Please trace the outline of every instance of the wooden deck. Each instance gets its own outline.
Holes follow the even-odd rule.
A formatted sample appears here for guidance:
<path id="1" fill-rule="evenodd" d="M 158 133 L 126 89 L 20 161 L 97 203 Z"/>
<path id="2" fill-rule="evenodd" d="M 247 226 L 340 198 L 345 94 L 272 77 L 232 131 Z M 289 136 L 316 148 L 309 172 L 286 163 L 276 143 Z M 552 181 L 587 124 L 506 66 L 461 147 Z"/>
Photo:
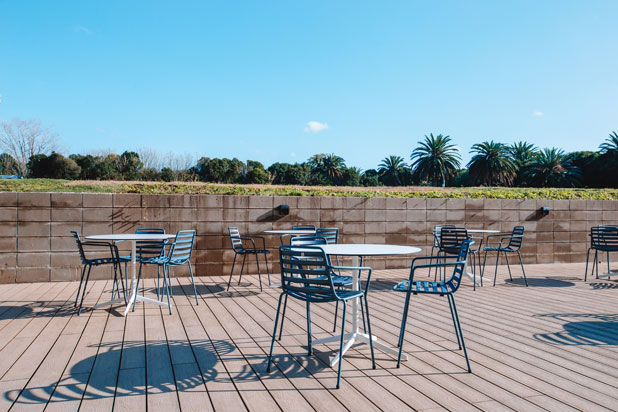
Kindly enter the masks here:
<path id="1" fill-rule="evenodd" d="M 328 366 L 328 359 L 336 348 L 317 344 L 315 357 L 307 357 L 304 307 L 290 300 L 283 340 L 275 348 L 275 371 L 266 375 L 265 366 L 279 290 L 269 289 L 260 294 L 256 277 L 244 277 L 242 284 L 225 293 L 223 277 L 197 278 L 200 304 L 196 307 L 186 278 L 174 280 L 174 315 L 168 316 L 166 308 L 140 304 L 126 319 L 116 309 L 87 311 L 78 317 L 71 306 L 77 283 L 10 284 L 0 286 L 0 410 L 31 411 L 111 410 L 150 411 L 196 410 L 237 411 L 294 411 L 437 410 L 590 411 L 618 409 L 618 283 L 606 281 L 583 282 L 583 264 L 527 265 L 531 285 L 527 289 L 518 281 L 472 290 L 469 281 L 455 294 L 472 366 L 472 374 L 466 373 L 464 356 L 457 346 L 446 300 L 422 295 L 413 300 L 405 348 L 411 358 L 396 370 L 394 358 L 377 351 L 377 369 L 371 369 L 368 346 L 354 347 L 344 359 L 341 390 L 334 390 L 336 371 Z M 370 303 L 374 334 L 393 346 L 397 342 L 404 295 L 390 291 L 391 284 L 408 276 L 405 270 L 385 270 L 375 272 Z M 333 305 L 312 305 L 313 335 L 319 337 L 331 335 Z M 86 308 L 109 297 L 111 282 L 99 281 L 90 283 Z M 147 295 L 152 294 L 152 279 L 145 286 Z"/>

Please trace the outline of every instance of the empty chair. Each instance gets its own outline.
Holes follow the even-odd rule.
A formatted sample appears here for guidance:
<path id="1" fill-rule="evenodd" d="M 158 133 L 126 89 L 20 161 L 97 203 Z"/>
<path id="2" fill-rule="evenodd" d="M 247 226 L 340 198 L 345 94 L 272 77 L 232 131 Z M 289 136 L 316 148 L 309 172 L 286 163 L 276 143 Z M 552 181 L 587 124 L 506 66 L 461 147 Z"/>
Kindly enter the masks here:
<path id="1" fill-rule="evenodd" d="M 83 303 L 92 266 L 113 265 L 114 273 L 114 277 L 112 287 L 112 300 L 114 299 L 115 293 L 120 294 L 118 282 L 118 273 L 120 273 L 120 284 L 122 285 L 123 295 L 126 303 L 125 285 L 123 278 L 117 247 L 112 243 L 96 241 L 82 241 L 77 231 L 70 231 L 73 235 L 75 239 L 82 264 L 83 265 L 81 273 L 80 281 L 74 305 L 76 307 L 79 299 L 78 316 L 81 312 Z M 81 299 L 78 298 L 81 291 Z M 84 250 L 85 245 L 88 250 Z"/>
<path id="2" fill-rule="evenodd" d="M 260 286 L 260 290 L 262 291 L 262 285 L 261 274 L 258 255 L 263 255 L 265 261 L 268 277 L 268 281 L 270 285 L 270 275 L 268 265 L 267 255 L 271 253 L 266 248 L 264 237 L 257 236 L 240 235 L 238 228 L 234 227 L 228 227 L 232 248 L 235 254 L 232 267 L 230 273 L 227 289 L 230 287 L 236 259 L 238 255 L 242 255 L 243 259 L 238 284 L 240 284 L 247 254 L 248 255 L 254 255 L 256 260 L 257 267 Z M 255 240 L 261 240 L 261 248 L 257 248 Z"/>
<path id="3" fill-rule="evenodd" d="M 340 354 L 343 347 L 347 302 L 351 299 L 360 298 L 364 300 L 373 369 L 375 366 L 375 362 L 369 315 L 369 309 L 367 305 L 367 292 L 369 287 L 371 275 L 371 267 L 346 267 L 341 269 L 367 271 L 366 287 L 362 290 L 337 289 L 333 281 L 333 270 L 337 268 L 332 266 L 326 254 L 319 248 L 308 246 L 303 247 L 283 245 L 279 248 L 282 283 L 282 290 L 278 302 L 267 366 L 267 372 L 270 372 L 274 346 L 283 298 L 290 297 L 306 303 L 307 323 L 308 355 L 312 356 L 311 315 L 311 303 L 325 303 L 339 301 L 343 302 L 341 334 L 340 339 Z M 340 388 L 341 366 L 343 358 L 338 363 L 337 383 L 335 387 Z"/>
<path id="4" fill-rule="evenodd" d="M 469 239 L 467 230 L 464 228 L 458 228 L 451 225 L 441 225 L 439 235 L 438 252 L 436 258 L 439 263 L 443 257 L 451 255 L 458 255 L 461 246 L 464 241 Z M 440 272 L 440 276 L 442 276 L 442 271 L 440 267 L 438 267 L 434 277 L 435 282 L 437 279 L 438 271 Z M 429 270 L 431 270 L 430 266 Z"/>
<path id="5" fill-rule="evenodd" d="M 294 225 L 292 226 L 292 230 L 311 230 L 315 231 L 316 229 L 315 225 L 307 224 L 300 224 L 298 225 Z"/>
<path id="6" fill-rule="evenodd" d="M 142 264 L 149 264 L 153 262 L 148 261 L 154 257 L 160 257 L 164 252 L 164 246 L 167 241 L 153 241 L 150 240 L 146 241 L 136 241 L 136 255 L 135 260 L 140 263 L 139 270 L 138 283 L 139 285 L 139 276 L 141 276 Z M 139 228 L 134 232 L 137 234 L 165 234 L 165 230 L 161 228 Z M 125 269 L 125 273 L 127 273 L 127 266 L 131 259 L 131 255 L 127 255 L 123 256 L 120 256 L 120 261 L 124 263 Z M 123 241 L 118 241 L 114 243 L 119 243 Z"/>
<path id="7" fill-rule="evenodd" d="M 174 241 L 168 244 L 169 250 L 167 254 L 156 258 L 152 258 L 149 263 L 157 264 L 163 267 L 163 291 L 160 291 L 159 284 L 159 270 L 157 280 L 157 294 L 158 298 L 162 297 L 164 292 L 167 296 L 168 307 L 170 315 L 172 313 L 171 306 L 171 267 L 187 264 L 193 286 L 196 305 L 199 305 L 194 277 L 190 260 L 192 254 L 195 236 L 195 230 L 181 230 L 177 232 Z"/>
<path id="8" fill-rule="evenodd" d="M 594 249 L 593 263 L 591 273 L 594 273 L 596 266 L 596 278 L 599 279 L 598 268 L 599 264 L 598 259 L 598 252 L 606 252 L 607 256 L 607 262 L 608 272 L 607 276 L 611 275 L 610 266 L 610 252 L 618 252 L 618 226 L 610 225 L 600 225 L 598 226 L 591 227 L 590 234 L 590 246 L 587 251 L 586 267 L 584 280 L 587 282 L 588 266 L 590 251 Z"/>
<path id="9" fill-rule="evenodd" d="M 322 238 L 326 239 L 327 243 L 331 244 L 332 243 L 338 243 L 339 228 L 317 228 L 316 231 L 316 236 L 322 237 Z"/>
<path id="10" fill-rule="evenodd" d="M 411 295 L 428 294 L 443 296 L 447 297 L 458 343 L 460 350 L 463 349 L 468 372 L 471 372 L 471 369 L 455 302 L 454 294 L 458 289 L 460 285 L 462 276 L 465 272 L 470 244 L 474 242 L 470 240 L 464 240 L 459 247 L 459 252 L 456 257 L 450 256 L 442 257 L 442 260 L 456 259 L 452 262 L 422 264 L 423 261 L 432 261 L 432 257 L 419 257 L 413 259 L 408 281 L 401 282 L 394 286 L 393 290 L 399 292 L 405 292 L 406 294 L 398 343 L 399 349 L 397 364 L 397 368 L 400 368 L 401 357 L 403 348 L 404 338 Z M 452 266 L 453 272 L 450 278 L 443 281 L 436 282 L 417 280 L 414 279 L 415 270 L 423 268 L 429 268 L 432 267 L 436 270 L 440 268 L 446 269 Z"/>
<path id="11" fill-rule="evenodd" d="M 525 284 L 527 287 L 528 284 L 520 252 L 521 246 L 523 242 L 524 230 L 524 226 L 518 225 L 520 226 L 515 226 L 510 234 L 496 234 L 487 236 L 486 246 L 484 249 L 484 255 L 483 268 L 481 276 L 483 278 L 488 251 L 497 253 L 493 285 L 496 286 L 497 268 L 499 263 L 500 253 L 503 253 L 506 261 L 510 279 L 513 280 L 507 253 L 516 253 L 519 258 Z M 497 246 L 490 246 L 490 242 L 492 238 L 501 238 Z"/>

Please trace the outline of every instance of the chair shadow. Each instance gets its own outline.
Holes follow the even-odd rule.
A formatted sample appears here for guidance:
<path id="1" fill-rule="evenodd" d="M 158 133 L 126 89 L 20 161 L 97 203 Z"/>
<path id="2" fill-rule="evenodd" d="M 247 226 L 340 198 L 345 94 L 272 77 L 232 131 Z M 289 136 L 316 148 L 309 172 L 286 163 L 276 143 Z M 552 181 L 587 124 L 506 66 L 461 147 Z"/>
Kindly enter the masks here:
<path id="1" fill-rule="evenodd" d="M 618 314 L 543 314 L 536 317 L 550 317 L 561 320 L 572 320 L 561 325 L 564 330 L 550 333 L 534 334 L 533 337 L 538 340 L 547 343 L 557 345 L 580 346 L 613 346 L 618 345 Z"/>
<path id="2" fill-rule="evenodd" d="M 610 281 L 606 282 L 592 282 L 588 284 L 595 290 L 606 289 L 618 289 L 618 281 Z"/>
<path id="3" fill-rule="evenodd" d="M 146 342 L 123 342 L 100 345 L 98 354 L 86 358 L 75 364 L 64 378 L 49 385 L 11 391 L 2 394 L 6 400 L 20 404 L 32 404 L 65 402 L 83 399 L 88 400 L 115 397 L 143 395 L 147 392 L 163 393 L 181 391 L 188 391 L 201 386 L 208 382 L 219 382 L 258 381 L 266 379 L 283 379 L 307 376 L 307 370 L 318 372 L 326 367 L 317 357 L 295 356 L 287 354 L 273 355 L 274 370 L 270 373 L 266 373 L 267 356 L 261 355 L 244 355 L 238 352 L 236 346 L 229 340 L 205 340 L 175 340 Z M 227 361 L 234 361 L 234 352 L 238 361 L 243 361 L 243 366 L 229 375 L 221 372 L 222 368 L 216 367 L 220 356 L 225 356 Z M 189 363 L 195 367 L 171 367 L 169 360 L 170 352 L 181 353 L 191 359 Z M 148 359 L 148 367 L 156 366 L 148 372 L 146 388 L 144 364 L 143 359 Z M 117 379 L 112 369 L 120 367 Z M 135 359 L 143 360 L 134 364 L 130 364 Z"/>
<path id="4" fill-rule="evenodd" d="M 23 319 L 39 317 L 60 317 L 69 316 L 75 313 L 75 310 L 72 305 L 64 302 L 55 303 L 47 301 L 36 301 L 23 305 L 4 305 L 0 306 L 0 320 L 13 319 Z"/>
<path id="5" fill-rule="evenodd" d="M 210 285 L 200 284 L 196 283 L 196 288 L 198 296 L 202 296 L 207 295 L 216 294 L 226 290 L 219 285 Z M 193 293 L 193 288 L 191 284 L 186 285 L 173 285 L 171 288 L 171 292 L 173 296 L 192 295 Z M 156 290 L 153 287 L 152 292 L 156 294 Z"/>
<path id="6" fill-rule="evenodd" d="M 531 287 L 572 287 L 576 285 L 576 284 L 570 280 L 576 280 L 576 278 L 545 277 L 527 277 L 528 286 Z M 523 277 L 514 277 L 511 281 L 508 277 L 504 284 L 509 284 L 521 286 L 525 286 L 525 282 Z"/>

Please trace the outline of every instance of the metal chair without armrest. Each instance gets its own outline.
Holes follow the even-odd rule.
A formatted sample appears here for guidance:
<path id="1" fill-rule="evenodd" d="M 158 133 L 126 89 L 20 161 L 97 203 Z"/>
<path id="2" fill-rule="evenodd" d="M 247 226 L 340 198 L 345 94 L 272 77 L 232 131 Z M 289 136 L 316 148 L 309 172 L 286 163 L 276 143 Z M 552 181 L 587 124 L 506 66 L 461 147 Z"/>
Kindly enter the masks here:
<path id="1" fill-rule="evenodd" d="M 196 287 L 190 259 L 192 254 L 195 236 L 195 230 L 179 230 L 173 242 L 168 244 L 169 249 L 168 253 L 160 257 L 151 259 L 150 263 L 157 264 L 163 267 L 163 292 L 159 290 L 159 276 L 157 279 L 157 297 L 161 296 L 166 292 L 169 312 L 172 315 L 171 304 L 171 267 L 187 264 L 191 278 L 196 304 L 199 305 Z"/>
<path id="2" fill-rule="evenodd" d="M 350 270 L 367 271 L 367 278 L 364 290 L 337 289 L 333 281 L 333 270 L 339 268 L 331 265 L 329 259 L 321 249 L 310 246 L 303 247 L 283 245 L 279 248 L 282 283 L 282 291 L 279 297 L 266 372 L 270 372 L 273 352 L 282 301 L 285 296 L 300 300 L 306 303 L 307 323 L 308 355 L 312 356 L 311 317 L 310 307 L 311 303 L 325 303 L 339 301 L 343 302 L 341 334 L 340 339 L 340 354 L 343 347 L 343 343 L 345 332 L 345 323 L 347 308 L 347 301 L 357 298 L 364 299 L 372 361 L 372 366 L 375 370 L 375 360 L 373 348 L 373 343 L 367 298 L 367 292 L 369 287 L 372 269 L 368 267 L 340 267 L 344 270 Z M 336 389 L 340 387 L 341 369 L 343 358 L 340 358 L 338 366 Z"/>
<path id="3" fill-rule="evenodd" d="M 433 242 L 431 250 L 430 256 L 433 257 L 436 249 L 437 249 L 439 254 L 440 246 L 440 232 L 443 227 L 446 228 L 455 228 L 455 225 L 445 224 L 441 225 L 435 225 L 432 233 L 433 237 Z M 428 273 L 428 277 L 430 277 L 432 268 L 429 268 Z"/>
<path id="4" fill-rule="evenodd" d="M 493 285 L 495 286 L 496 282 L 498 264 L 499 264 L 500 253 L 503 253 L 506 260 L 509 276 L 512 282 L 512 275 L 507 254 L 510 253 L 517 253 L 519 258 L 524 280 L 526 286 L 528 286 L 527 280 L 520 251 L 523 242 L 524 230 L 524 226 L 519 225 L 514 227 L 511 233 L 496 234 L 487 236 L 487 246 L 483 249 L 484 253 L 483 269 L 481 275 L 483 278 L 488 251 L 497 253 L 494 277 Z M 497 246 L 490 246 L 490 240 L 493 238 L 501 238 Z M 504 245 L 504 244 L 507 240 L 509 242 Z"/>
<path id="5" fill-rule="evenodd" d="M 236 259 L 239 254 L 243 256 L 243 259 L 238 284 L 240 284 L 245 263 L 246 256 L 251 254 L 255 256 L 257 267 L 260 286 L 260 290 L 263 291 L 262 287 L 261 274 L 258 255 L 263 253 L 266 266 L 269 285 L 270 283 L 270 274 L 268 264 L 267 255 L 271 253 L 266 248 L 264 237 L 256 236 L 241 235 L 237 227 L 228 227 L 232 248 L 235 254 L 232 267 L 230 273 L 227 289 L 228 291 L 231 284 L 232 277 Z M 262 248 L 256 248 L 255 239 L 261 240 L 262 244 Z M 249 241 L 252 246 L 245 246 Z"/>
<path id="6" fill-rule="evenodd" d="M 460 228 L 449 226 L 442 226 L 440 229 L 439 247 L 436 261 L 440 263 L 444 257 L 449 256 L 458 255 L 461 247 L 464 241 L 469 240 L 468 231 L 464 228 Z M 442 271 L 441 267 L 437 267 L 436 275 L 434 277 L 434 281 L 437 281 L 437 273 L 440 272 L 440 279 L 442 276 Z"/>
<path id="7" fill-rule="evenodd" d="M 316 229 L 315 225 L 307 224 L 300 224 L 298 225 L 294 225 L 292 226 L 292 230 L 311 230 L 316 231 Z"/>
<path id="8" fill-rule="evenodd" d="M 91 270 L 93 266 L 98 266 L 112 264 L 114 269 L 114 277 L 112 287 L 112 300 L 114 299 L 115 293 L 120 294 L 120 288 L 118 284 L 118 272 L 120 272 L 120 283 L 122 286 L 123 295 L 126 303 L 126 292 L 121 269 L 118 251 L 117 247 L 113 243 L 94 241 L 82 241 L 77 231 L 71 231 L 75 239 L 83 268 L 81 274 L 80 281 L 74 305 L 75 308 L 79 299 L 80 291 L 82 294 L 81 299 L 79 304 L 78 315 L 81 314 L 82 307 Z M 85 251 L 84 246 L 88 248 L 109 250 L 110 256 L 89 258 L 87 254 L 96 253 L 91 250 Z M 98 254 L 103 252 L 97 251 Z"/>
<path id="9" fill-rule="evenodd" d="M 596 278 L 599 278 L 598 270 L 599 266 L 598 255 L 599 252 L 606 252 L 607 256 L 608 278 L 611 273 L 610 268 L 610 252 L 618 252 L 618 226 L 610 225 L 600 225 L 598 226 L 591 227 L 590 235 L 590 246 L 587 251 L 587 255 L 585 275 L 584 281 L 587 281 L 588 266 L 590 251 L 594 249 L 594 255 L 591 273 L 594 273 L 596 265 Z"/>
<path id="10" fill-rule="evenodd" d="M 167 241 L 136 241 L 136 262 L 140 263 L 138 280 L 137 281 L 139 287 L 139 282 L 141 275 L 142 263 L 142 259 L 147 260 L 153 257 L 161 256 L 164 252 L 164 245 Z M 137 234 L 165 234 L 165 230 L 161 228 L 139 228 L 134 232 Z M 127 268 L 128 263 L 131 262 L 131 255 L 126 255 L 124 256 L 120 256 L 120 261 L 124 263 L 126 275 L 128 273 Z M 120 243 L 123 241 L 116 241 L 115 244 Z M 151 262 L 143 262 L 147 264 Z M 126 286 L 128 290 L 128 285 L 126 285 Z M 159 276 L 158 272 L 157 276 Z"/>
<path id="11" fill-rule="evenodd" d="M 442 296 L 447 296 L 451 315 L 453 322 L 459 348 L 463 350 L 466 361 L 468 372 L 472 372 L 470 365 L 455 301 L 454 294 L 458 289 L 461 283 L 461 279 L 466 269 L 469 248 L 473 241 L 469 240 L 464 240 L 460 245 L 460 249 L 457 256 L 447 256 L 442 258 L 443 260 L 456 259 L 454 262 L 431 263 L 432 256 L 414 258 L 412 264 L 408 280 L 399 283 L 393 287 L 393 291 L 405 292 L 406 296 L 403 313 L 398 343 L 399 349 L 397 364 L 397 368 L 400 368 L 401 357 L 403 348 L 404 338 L 411 295 L 424 294 L 430 294 Z M 453 275 L 447 280 L 436 282 L 414 280 L 414 274 L 416 269 L 435 267 L 433 269 L 453 267 Z M 422 261 L 429 261 L 429 264 L 423 264 Z"/>

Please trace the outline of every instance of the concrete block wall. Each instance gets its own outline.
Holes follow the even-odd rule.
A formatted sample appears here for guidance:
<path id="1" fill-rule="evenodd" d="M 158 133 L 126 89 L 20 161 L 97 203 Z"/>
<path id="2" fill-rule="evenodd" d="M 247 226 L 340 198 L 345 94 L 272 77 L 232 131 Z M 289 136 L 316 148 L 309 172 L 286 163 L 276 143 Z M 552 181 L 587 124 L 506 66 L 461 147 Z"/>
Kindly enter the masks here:
<path id="1" fill-rule="evenodd" d="M 70 230 L 76 230 L 83 235 L 114 233 L 133 233 L 137 227 L 161 227 L 171 234 L 181 229 L 195 229 L 197 234 L 193 263 L 197 276 L 228 275 L 233 257 L 227 231 L 227 226 L 237 226 L 242 233 L 262 235 L 273 253 L 270 257 L 271 270 L 280 241 L 278 236 L 262 234 L 264 230 L 289 228 L 295 223 L 309 223 L 324 227 L 339 227 L 343 243 L 390 243 L 420 246 L 426 254 L 431 249 L 433 225 L 449 223 L 470 228 L 509 231 L 518 223 L 526 227 L 523 254 L 525 263 L 585 262 L 589 228 L 595 224 L 618 224 L 618 201 L 553 200 L 437 199 L 429 199 L 251 196 L 42 193 L 16 193 L 0 192 L 0 283 L 44 281 L 77 280 L 80 272 L 80 262 Z M 366 262 L 376 269 L 408 267 L 411 258 L 389 257 L 370 259 Z M 95 268 L 92 278 L 110 278 L 111 268 Z M 282 204 L 290 205 L 290 215 L 280 217 L 276 208 Z M 539 213 L 540 207 L 550 207 L 550 214 L 544 217 Z M 175 271 L 176 276 L 189 275 L 185 267 Z M 119 246 L 125 254 L 129 245 L 121 242 Z M 145 276 L 153 276 L 154 268 L 148 268 Z M 255 273 L 255 263 L 250 263 L 249 271 Z"/>

